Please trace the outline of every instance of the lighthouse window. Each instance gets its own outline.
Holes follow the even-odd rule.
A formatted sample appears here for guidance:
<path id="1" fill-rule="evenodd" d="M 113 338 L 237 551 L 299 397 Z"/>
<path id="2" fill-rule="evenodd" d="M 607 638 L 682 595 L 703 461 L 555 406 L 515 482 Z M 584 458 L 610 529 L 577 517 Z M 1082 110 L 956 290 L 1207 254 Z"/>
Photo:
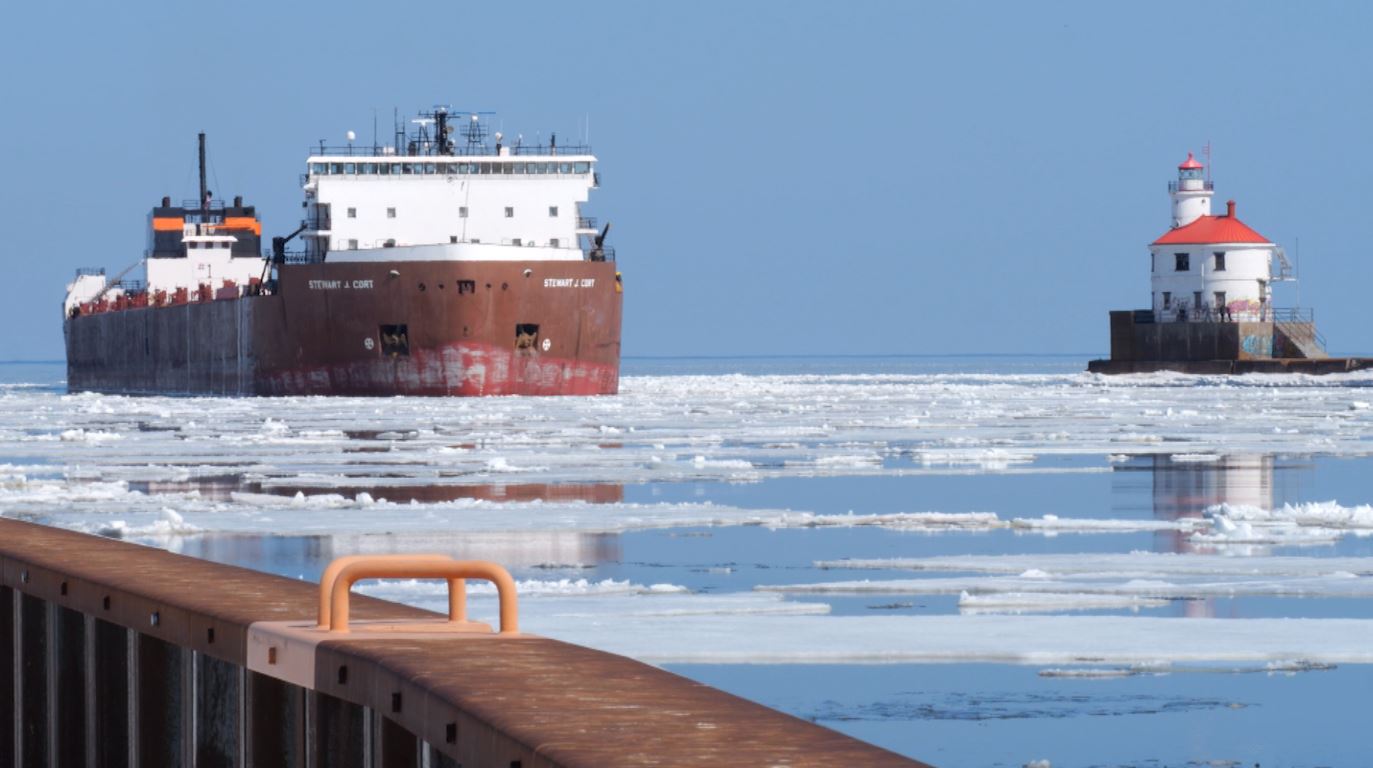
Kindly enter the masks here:
<path id="1" fill-rule="evenodd" d="M 1162 306 L 1165 311 L 1171 308 L 1171 296 L 1172 298 L 1171 292 L 1162 292 Z"/>
<path id="2" fill-rule="evenodd" d="M 1226 271 L 1226 256 L 1225 252 L 1214 252 L 1214 271 Z"/>
<path id="3" fill-rule="evenodd" d="M 514 214 L 514 208 L 508 206 L 504 208 L 505 212 L 505 218 L 513 218 Z"/>
<path id="4" fill-rule="evenodd" d="M 1175 253 L 1175 271 L 1190 271 L 1190 261 L 1189 254 L 1185 253 Z"/>
<path id="5" fill-rule="evenodd" d="M 387 210 L 387 217 L 392 219 L 396 218 L 396 208 L 390 206 Z"/>
<path id="6" fill-rule="evenodd" d="M 347 218 L 351 219 L 356 218 L 356 208 L 352 207 L 346 208 L 346 214 Z"/>
<path id="7" fill-rule="evenodd" d="M 460 218 L 468 218 L 468 208 L 465 206 L 460 206 L 458 214 Z"/>
<path id="8" fill-rule="evenodd" d="M 549 206 L 549 217 L 558 217 L 558 206 Z"/>

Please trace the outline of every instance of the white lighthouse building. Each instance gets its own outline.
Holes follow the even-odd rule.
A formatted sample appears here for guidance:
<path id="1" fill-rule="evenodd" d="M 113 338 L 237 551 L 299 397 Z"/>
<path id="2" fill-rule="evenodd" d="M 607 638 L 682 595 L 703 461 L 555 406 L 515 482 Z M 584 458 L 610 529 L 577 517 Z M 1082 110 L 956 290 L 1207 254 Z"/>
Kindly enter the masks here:
<path id="1" fill-rule="evenodd" d="M 1172 204 L 1172 228 L 1150 245 L 1152 305 L 1157 321 L 1265 321 L 1271 319 L 1273 281 L 1290 278 L 1281 249 L 1237 218 L 1235 201 L 1228 201 L 1224 214 L 1212 215 L 1213 183 L 1203 177 L 1204 166 L 1190 154 L 1178 167 L 1178 180 L 1168 185 Z M 1280 265 L 1275 276 L 1274 262 Z"/>

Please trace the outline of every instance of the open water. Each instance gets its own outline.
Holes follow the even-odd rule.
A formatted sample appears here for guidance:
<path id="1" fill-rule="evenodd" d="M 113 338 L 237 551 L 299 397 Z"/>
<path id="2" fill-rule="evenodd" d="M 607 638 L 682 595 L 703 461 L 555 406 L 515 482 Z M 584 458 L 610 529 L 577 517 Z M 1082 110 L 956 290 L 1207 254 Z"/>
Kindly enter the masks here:
<path id="1" fill-rule="evenodd" d="M 627 654 L 940 766 L 1178 766 L 1362 766 L 1370 763 L 1363 721 L 1373 686 L 1373 375 L 1200 377 L 1165 374 L 1108 378 L 1081 373 L 1086 359 L 1063 357 L 627 359 L 620 397 L 551 399 L 137 398 L 64 393 L 61 365 L 0 364 L 0 514 L 162 546 L 185 553 L 308 580 L 342 554 L 433 551 L 505 562 L 522 584 L 522 625 L 530 631 Z M 368 592 L 433 608 L 444 602 L 438 585 L 382 581 Z M 494 600 L 478 593 L 473 613 L 493 612 Z"/>

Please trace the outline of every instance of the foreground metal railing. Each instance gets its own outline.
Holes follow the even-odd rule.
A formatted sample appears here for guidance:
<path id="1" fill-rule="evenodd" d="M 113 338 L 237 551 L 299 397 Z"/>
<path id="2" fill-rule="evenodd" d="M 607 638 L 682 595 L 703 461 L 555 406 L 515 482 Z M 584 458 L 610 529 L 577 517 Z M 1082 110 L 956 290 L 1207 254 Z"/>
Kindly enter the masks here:
<path id="1" fill-rule="evenodd" d="M 181 556 L 154 549 L 0 517 L 0 766 L 139 766 L 333 768 L 405 768 L 683 765 L 908 766 L 919 763 L 628 659 L 519 632 L 514 583 L 499 565 L 434 556 L 346 558 L 332 563 L 317 585 Z M 442 578 L 449 586 L 448 616 L 349 593 L 363 578 Z M 491 579 L 500 594 L 499 632 L 466 616 L 466 580 L 473 578 Z"/>

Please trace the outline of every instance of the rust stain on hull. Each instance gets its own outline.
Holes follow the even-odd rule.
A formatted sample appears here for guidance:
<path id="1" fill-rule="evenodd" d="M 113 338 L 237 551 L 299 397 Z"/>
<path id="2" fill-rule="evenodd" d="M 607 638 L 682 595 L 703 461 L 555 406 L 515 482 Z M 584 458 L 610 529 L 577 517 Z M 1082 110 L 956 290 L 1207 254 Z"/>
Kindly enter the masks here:
<path id="1" fill-rule="evenodd" d="M 163 307 L 134 308 L 69 318 L 65 324 L 69 390 L 135 394 L 436 396 L 613 394 L 618 391 L 622 302 L 614 262 L 382 262 L 285 265 L 280 268 L 278 293 Z"/>

